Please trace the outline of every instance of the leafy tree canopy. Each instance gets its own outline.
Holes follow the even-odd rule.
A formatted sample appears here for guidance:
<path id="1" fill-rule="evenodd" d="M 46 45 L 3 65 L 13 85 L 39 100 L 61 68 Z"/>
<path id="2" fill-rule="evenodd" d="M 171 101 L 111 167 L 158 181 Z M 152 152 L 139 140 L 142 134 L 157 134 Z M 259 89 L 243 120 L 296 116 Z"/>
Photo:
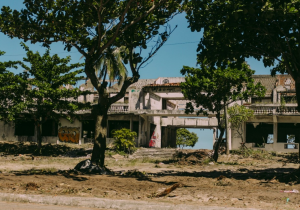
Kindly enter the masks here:
<path id="1" fill-rule="evenodd" d="M 223 106 L 238 100 L 245 100 L 254 95 L 259 96 L 259 97 L 265 95 L 266 88 L 259 83 L 255 84 L 252 76 L 254 71 L 250 69 L 248 65 L 244 63 L 241 69 L 233 68 L 227 68 L 225 71 L 220 68 L 212 68 L 202 65 L 202 68 L 195 68 L 184 66 L 181 72 L 185 77 L 185 82 L 181 84 L 182 91 L 185 97 L 193 102 L 187 102 L 186 113 L 194 113 L 194 107 L 199 108 L 196 113 L 198 114 L 202 113 L 206 114 L 209 111 L 217 113 L 217 116 L 223 110 Z"/>
<path id="2" fill-rule="evenodd" d="M 197 51 L 199 52 L 198 57 L 199 62 L 206 59 L 213 65 L 221 66 L 226 68 L 231 60 L 230 66 L 237 65 L 240 67 L 247 57 L 253 57 L 258 60 L 262 60 L 265 66 L 275 66 L 272 70 L 272 75 L 277 72 L 290 74 L 296 82 L 297 101 L 300 102 L 300 63 L 299 38 L 300 34 L 299 27 L 300 15 L 299 17 L 300 1 L 286 0 L 264 0 L 260 1 L 252 0 L 226 0 L 190 0 L 186 2 L 187 20 L 192 31 L 199 31 L 203 29 L 204 33 L 203 37 L 200 41 Z"/>
<path id="3" fill-rule="evenodd" d="M 187 146 L 194 147 L 197 142 L 198 142 L 198 138 L 197 134 L 188 130 L 184 128 L 181 128 L 177 130 L 176 137 L 176 143 L 179 147 L 183 147 L 182 148 Z"/>
<path id="4" fill-rule="evenodd" d="M 173 30 L 168 27 L 168 23 L 178 11 L 181 6 L 182 0 L 73 0 L 24 0 L 24 4 L 26 8 L 20 11 L 12 10 L 8 7 L 2 7 L 0 17 L 0 31 L 11 37 L 16 37 L 32 43 L 41 42 L 44 46 L 48 46 L 55 42 L 60 42 L 64 44 L 65 49 L 69 50 L 74 47 L 84 56 L 85 60 L 84 70 L 87 77 L 90 81 L 99 95 L 98 105 L 93 106 L 93 115 L 96 119 L 95 141 L 91 161 L 97 165 L 104 166 L 104 161 L 106 144 L 107 122 L 107 113 L 110 105 L 124 97 L 127 88 L 132 84 L 138 81 L 140 74 L 140 68 L 147 63 L 166 41 Z M 131 77 L 125 77 L 119 92 L 111 97 L 107 91 L 109 73 L 107 67 L 96 72 L 94 68 L 101 59 L 110 54 L 117 47 L 126 49 L 119 54 L 126 65 L 128 62 L 131 72 Z M 147 48 L 150 42 L 153 47 L 145 57 L 142 57 L 142 50 Z M 164 26 L 165 31 L 158 31 Z M 155 37 L 158 37 L 157 41 L 152 42 Z"/>
<path id="5" fill-rule="evenodd" d="M 31 41 L 32 43 L 41 42 L 44 46 L 48 46 L 52 43 L 57 42 L 62 42 L 69 51 L 73 46 L 86 58 L 85 72 L 95 88 L 100 92 L 106 87 L 106 83 L 98 80 L 93 68 L 100 59 L 108 53 L 111 46 L 121 47 L 123 46 L 130 51 L 121 53 L 125 63 L 129 63 L 133 74 L 133 78 L 125 80 L 125 85 L 120 94 L 110 100 L 110 104 L 118 100 L 123 97 L 122 92 L 139 77 L 138 70 L 148 60 L 143 60 L 140 49 L 146 49 L 148 43 L 155 35 L 159 35 L 161 39 L 160 43 L 165 42 L 169 34 L 167 31 L 163 32 L 159 32 L 159 28 L 170 20 L 176 12 L 180 5 L 181 0 L 93 0 L 80 0 L 76 1 L 70 0 L 24 0 L 24 4 L 26 8 L 20 11 L 12 10 L 8 7 L 2 6 L 0 20 L 0 31 L 11 37 L 17 37 L 26 41 Z M 100 75 L 100 79 L 106 80 L 107 72 Z"/>
<path id="6" fill-rule="evenodd" d="M 24 91 L 27 87 L 26 81 L 27 79 L 26 75 L 22 74 L 15 74 L 9 70 L 12 69 L 16 69 L 20 63 L 19 61 L 9 61 L 5 62 L 0 62 L 0 119 L 5 121 L 9 121 L 13 120 L 16 113 L 19 113 L 26 108 L 23 103 L 23 97 Z M 6 54 L 2 51 L 0 51 L 0 56 Z"/>
<path id="7" fill-rule="evenodd" d="M 73 88 L 72 85 L 76 85 L 76 82 L 82 79 L 82 76 L 78 76 L 78 74 L 82 73 L 84 69 L 73 70 L 83 66 L 83 64 L 77 63 L 68 65 L 72 57 L 69 56 L 65 58 L 59 58 L 57 54 L 50 56 L 50 49 L 46 50 L 45 54 L 41 56 L 39 52 L 33 53 L 23 42 L 22 45 L 27 53 L 26 52 L 26 57 L 22 60 L 30 64 L 27 66 L 24 62 L 20 65 L 25 69 L 24 73 L 28 78 L 26 82 L 28 86 L 24 92 L 23 98 L 27 108 L 26 111 L 33 114 L 37 119 L 34 121 L 41 123 L 46 119 L 55 118 L 57 121 L 59 116 L 67 116 L 72 114 L 76 111 L 88 107 L 88 104 L 84 105 L 85 104 L 78 103 L 77 99 L 80 95 L 88 93 L 79 90 L 78 88 Z M 40 119 L 41 116 L 44 119 Z"/>
<path id="8" fill-rule="evenodd" d="M 251 109 L 244 107 L 246 106 L 236 104 L 228 108 L 229 122 L 231 123 L 231 127 L 235 128 L 237 133 L 239 134 L 242 140 L 242 142 L 244 142 L 243 137 L 243 126 L 244 122 L 245 122 L 251 118 L 254 117 L 254 111 Z"/>
<path id="9" fill-rule="evenodd" d="M 232 68 L 229 67 L 224 70 L 220 68 L 216 68 L 204 65 L 205 61 L 200 68 L 193 68 L 184 66 L 181 72 L 185 77 L 185 82 L 181 84 L 182 91 L 186 99 L 191 100 L 186 105 L 185 113 L 193 113 L 196 107 L 196 112 L 198 116 L 201 113 L 208 114 L 208 111 L 215 113 L 218 121 L 218 127 L 220 131 L 219 137 L 213 157 L 216 162 L 218 158 L 218 151 L 225 131 L 221 121 L 221 111 L 226 109 L 227 105 L 235 101 L 241 100 L 245 100 L 254 95 L 259 96 L 264 96 L 266 89 L 259 83 L 255 84 L 253 78 L 251 77 L 254 71 L 250 69 L 248 65 L 243 62 L 242 69 Z"/>

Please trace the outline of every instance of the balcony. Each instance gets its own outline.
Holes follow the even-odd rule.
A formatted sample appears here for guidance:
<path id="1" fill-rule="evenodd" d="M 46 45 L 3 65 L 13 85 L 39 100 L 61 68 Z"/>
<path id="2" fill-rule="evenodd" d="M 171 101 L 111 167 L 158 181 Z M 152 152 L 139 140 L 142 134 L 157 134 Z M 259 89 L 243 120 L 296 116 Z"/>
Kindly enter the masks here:
<path id="1" fill-rule="evenodd" d="M 280 114 L 284 114 L 291 115 L 295 114 L 299 115 L 299 113 L 296 108 L 297 108 L 297 104 L 287 104 L 284 106 L 283 106 L 279 104 L 251 104 L 253 105 L 248 105 L 246 106 L 253 110 L 254 110 L 254 114 L 257 115 L 267 115 Z"/>
<path id="2" fill-rule="evenodd" d="M 129 109 L 129 105 L 127 104 L 113 104 L 110 106 L 110 110 L 109 108 L 108 113 L 128 113 Z"/>

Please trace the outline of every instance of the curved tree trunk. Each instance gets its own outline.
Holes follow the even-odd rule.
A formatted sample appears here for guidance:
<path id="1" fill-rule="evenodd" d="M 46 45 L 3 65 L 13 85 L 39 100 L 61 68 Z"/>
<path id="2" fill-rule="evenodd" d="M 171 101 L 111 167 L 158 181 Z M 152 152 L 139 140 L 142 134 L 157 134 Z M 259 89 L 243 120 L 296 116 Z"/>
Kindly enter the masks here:
<path id="1" fill-rule="evenodd" d="M 91 161 L 92 163 L 101 166 L 99 167 L 104 167 L 105 155 L 106 146 L 107 128 L 107 112 L 108 110 L 99 106 L 97 106 L 92 108 L 98 109 L 93 111 L 98 114 L 96 115 L 95 132 L 95 136 L 94 145 L 92 153 Z"/>
<path id="2" fill-rule="evenodd" d="M 213 158 L 216 163 L 218 159 L 218 154 L 220 146 L 223 140 L 223 136 L 225 132 L 225 129 L 223 128 L 220 129 L 220 134 L 217 142 L 214 149 L 214 153 Z"/>

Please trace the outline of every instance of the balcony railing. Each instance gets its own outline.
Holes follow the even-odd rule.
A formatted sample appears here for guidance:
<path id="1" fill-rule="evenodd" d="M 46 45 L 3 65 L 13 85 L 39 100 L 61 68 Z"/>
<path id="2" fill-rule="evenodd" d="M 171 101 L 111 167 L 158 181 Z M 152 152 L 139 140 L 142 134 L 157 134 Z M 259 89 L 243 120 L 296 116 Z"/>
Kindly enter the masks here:
<path id="1" fill-rule="evenodd" d="M 259 104 L 255 105 L 250 105 L 246 107 L 248 107 L 253 110 L 254 110 L 254 114 L 258 115 L 279 114 L 299 114 L 299 112 L 297 110 L 297 105 L 293 104 L 286 104 L 285 106 L 281 106 L 279 103 L 278 105 L 272 104 Z"/>
<path id="2" fill-rule="evenodd" d="M 108 111 L 108 113 L 127 113 L 129 110 L 129 105 L 123 105 L 125 104 L 121 105 L 122 104 L 115 105 L 113 104 Z"/>

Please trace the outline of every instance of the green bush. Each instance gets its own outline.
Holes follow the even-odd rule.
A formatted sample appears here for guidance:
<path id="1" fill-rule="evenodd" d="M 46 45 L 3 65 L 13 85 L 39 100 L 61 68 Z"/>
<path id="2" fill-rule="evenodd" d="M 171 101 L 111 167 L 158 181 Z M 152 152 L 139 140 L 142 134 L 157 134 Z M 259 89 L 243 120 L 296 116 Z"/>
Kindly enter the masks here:
<path id="1" fill-rule="evenodd" d="M 137 136 L 136 132 L 131 132 L 129 129 L 123 128 L 122 129 L 113 131 L 112 133 L 115 140 L 113 143 L 113 145 L 116 151 L 119 152 L 125 152 L 129 154 L 131 154 L 136 150 L 135 145 L 135 137 Z"/>

